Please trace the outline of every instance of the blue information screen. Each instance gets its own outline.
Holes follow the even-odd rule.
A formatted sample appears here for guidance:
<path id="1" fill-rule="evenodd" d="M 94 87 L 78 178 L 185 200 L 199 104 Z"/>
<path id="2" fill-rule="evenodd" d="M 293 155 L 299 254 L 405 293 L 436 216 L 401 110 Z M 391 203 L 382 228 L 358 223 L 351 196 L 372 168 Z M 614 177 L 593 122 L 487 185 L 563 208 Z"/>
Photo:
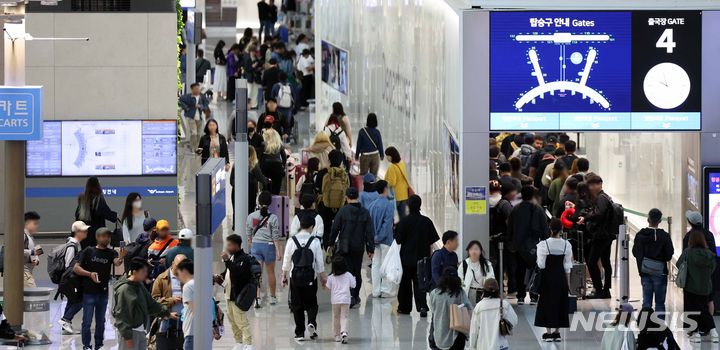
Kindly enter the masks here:
<path id="1" fill-rule="evenodd" d="M 712 232 L 715 238 L 716 250 L 720 253 L 720 177 L 720 173 L 716 172 L 706 172 L 706 195 L 705 202 L 707 206 L 706 211 L 706 215 L 708 222 L 707 228 Z"/>
<path id="2" fill-rule="evenodd" d="M 682 68 L 697 63 L 684 60 L 685 56 L 692 56 L 695 49 L 686 49 L 695 42 L 684 41 L 683 51 L 670 49 L 672 37 L 685 38 L 681 34 L 700 30 L 694 27 L 701 22 L 699 13 L 690 11 L 661 12 L 491 12 L 490 57 L 490 130 L 700 130 L 699 104 L 695 107 L 695 95 L 699 96 L 699 83 L 694 84 L 695 71 Z M 662 60 L 652 67 L 641 67 L 632 61 L 636 52 L 650 52 Z M 679 96 L 677 102 L 669 102 L 662 95 Z"/>
<path id="3" fill-rule="evenodd" d="M 211 209 L 212 221 L 211 232 L 215 232 L 220 226 L 227 215 L 226 208 L 226 178 L 227 174 L 224 163 L 219 163 L 218 167 L 214 170 L 211 184 L 212 188 L 211 190 L 212 198 Z"/>

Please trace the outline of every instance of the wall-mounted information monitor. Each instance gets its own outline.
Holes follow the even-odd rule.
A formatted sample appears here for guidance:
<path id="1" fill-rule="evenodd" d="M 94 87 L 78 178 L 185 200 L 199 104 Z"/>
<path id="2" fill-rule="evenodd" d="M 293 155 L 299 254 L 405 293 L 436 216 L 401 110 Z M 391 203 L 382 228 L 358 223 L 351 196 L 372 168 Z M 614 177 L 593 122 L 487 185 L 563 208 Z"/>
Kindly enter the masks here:
<path id="1" fill-rule="evenodd" d="M 659 130 L 672 131 L 701 129 L 701 53 L 702 16 L 700 11 L 619 11 L 611 12 L 491 12 L 490 57 L 490 129 L 495 131 L 504 130 L 571 130 L 575 131 L 610 130 Z"/>
<path id="2" fill-rule="evenodd" d="M 716 249 L 720 254 L 720 167 L 706 167 L 703 169 L 704 181 L 704 217 L 705 227 L 711 231 L 715 237 Z"/>
<path id="3" fill-rule="evenodd" d="M 27 177 L 40 176 L 121 176 L 144 175 L 175 175 L 177 171 L 176 161 L 177 143 L 177 130 L 176 121 L 172 120 L 143 121 L 137 120 L 101 120 L 99 121 L 45 121 L 43 129 L 43 136 L 41 140 L 27 142 L 26 157 L 26 173 Z"/>

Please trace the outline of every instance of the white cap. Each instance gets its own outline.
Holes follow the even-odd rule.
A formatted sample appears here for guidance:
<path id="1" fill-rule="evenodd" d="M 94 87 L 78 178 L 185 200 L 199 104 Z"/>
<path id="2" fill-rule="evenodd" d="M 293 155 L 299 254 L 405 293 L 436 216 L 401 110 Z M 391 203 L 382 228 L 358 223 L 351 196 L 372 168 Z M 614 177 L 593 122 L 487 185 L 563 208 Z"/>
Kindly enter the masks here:
<path id="1" fill-rule="evenodd" d="M 184 240 L 191 240 L 194 236 L 194 234 L 191 229 L 185 228 L 181 230 L 180 229 L 178 236 L 179 239 Z"/>
<path id="2" fill-rule="evenodd" d="M 72 232 L 83 231 L 87 231 L 90 227 L 91 226 L 87 225 L 82 221 L 76 221 L 72 224 L 71 231 Z"/>

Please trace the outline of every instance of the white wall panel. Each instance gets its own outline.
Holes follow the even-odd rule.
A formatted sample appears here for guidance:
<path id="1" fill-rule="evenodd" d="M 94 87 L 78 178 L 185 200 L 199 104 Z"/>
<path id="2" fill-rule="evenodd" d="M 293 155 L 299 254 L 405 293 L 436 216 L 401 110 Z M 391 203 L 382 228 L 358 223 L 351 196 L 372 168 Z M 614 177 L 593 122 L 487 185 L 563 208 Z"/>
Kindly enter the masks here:
<path id="1" fill-rule="evenodd" d="M 57 13 L 55 17 L 55 29 L 54 36 L 59 37 L 90 37 L 89 42 L 75 41 L 61 41 L 55 42 L 55 66 L 101 67 L 114 66 L 147 66 L 148 48 L 144 43 L 148 41 L 148 14 L 125 14 L 105 13 L 89 14 L 85 13 L 69 14 L 63 14 Z"/>
<path id="2" fill-rule="evenodd" d="M 148 115 L 149 119 L 176 119 L 176 113 L 174 108 L 170 109 L 167 106 L 177 106 L 177 97 L 173 94 L 157 94 L 152 92 L 157 91 L 166 91 L 168 86 L 176 86 L 177 82 L 176 74 L 177 68 L 175 67 L 160 66 L 156 67 L 152 66 L 148 68 L 148 95 L 154 96 L 148 100 Z"/>
<path id="3" fill-rule="evenodd" d="M 444 143 L 448 142 L 444 129 L 446 122 L 457 135 L 460 125 L 460 91 L 459 16 L 444 0 L 401 1 L 333 0 L 317 0 L 315 4 L 317 88 L 317 125 L 325 122 L 334 101 L 342 102 L 356 130 L 364 124 L 367 113 L 374 111 L 378 116 L 384 144 L 397 146 L 411 167 L 410 174 L 412 184 L 425 201 L 424 211 L 434 219 L 439 229 L 458 229 L 458 212 L 448 195 L 449 175 L 445 165 Z M 326 40 L 349 51 L 349 93 L 346 97 L 320 81 L 320 40 Z"/>
<path id="4" fill-rule="evenodd" d="M 56 67 L 55 72 L 55 113 L 58 119 L 83 119 L 146 118 L 148 114 L 148 68 L 140 67 Z"/>
<path id="5" fill-rule="evenodd" d="M 55 113 L 55 75 L 54 68 L 45 66 L 46 67 L 26 67 L 26 81 L 32 85 L 43 85 L 43 111 L 45 120 L 49 120 L 54 119 Z"/>
<path id="6" fill-rule="evenodd" d="M 169 66 L 168 54 L 172 52 L 175 55 L 177 55 L 177 44 L 176 40 L 170 40 L 167 38 L 175 37 L 177 28 L 176 21 L 176 16 L 164 14 L 148 14 L 147 49 L 147 62 L 148 66 Z"/>
<path id="7" fill-rule="evenodd" d="M 55 43 L 51 41 L 26 41 L 26 52 L 34 54 L 26 56 L 26 67 L 33 67 L 39 66 L 43 67 L 49 67 L 53 65 L 54 56 L 54 47 Z M 26 31 L 34 37 L 42 38 L 43 37 L 54 37 L 54 15 L 50 13 L 39 13 L 37 14 L 32 14 L 33 20 L 26 23 Z"/>

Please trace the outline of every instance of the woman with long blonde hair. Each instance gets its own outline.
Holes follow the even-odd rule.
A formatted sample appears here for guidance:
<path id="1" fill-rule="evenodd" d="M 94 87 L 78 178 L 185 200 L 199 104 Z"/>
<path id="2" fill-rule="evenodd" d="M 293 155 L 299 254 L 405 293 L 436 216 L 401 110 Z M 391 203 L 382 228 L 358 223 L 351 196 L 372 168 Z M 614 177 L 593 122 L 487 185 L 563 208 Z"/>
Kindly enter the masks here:
<path id="1" fill-rule="evenodd" d="M 265 150 L 260 160 L 260 167 L 264 176 L 270 179 L 269 190 L 274 195 L 279 195 L 282 183 L 286 173 L 285 169 L 287 158 L 280 135 L 278 134 L 276 130 L 268 128 L 263 131 L 263 138 L 265 142 Z"/>
<path id="2" fill-rule="evenodd" d="M 324 169 L 330 167 L 329 157 L 329 153 L 335 148 L 331 142 L 329 136 L 323 131 L 321 131 L 316 134 L 313 143 L 309 147 L 305 149 L 308 153 L 308 159 L 314 157 L 320 159 L 320 164 L 319 169 Z"/>

